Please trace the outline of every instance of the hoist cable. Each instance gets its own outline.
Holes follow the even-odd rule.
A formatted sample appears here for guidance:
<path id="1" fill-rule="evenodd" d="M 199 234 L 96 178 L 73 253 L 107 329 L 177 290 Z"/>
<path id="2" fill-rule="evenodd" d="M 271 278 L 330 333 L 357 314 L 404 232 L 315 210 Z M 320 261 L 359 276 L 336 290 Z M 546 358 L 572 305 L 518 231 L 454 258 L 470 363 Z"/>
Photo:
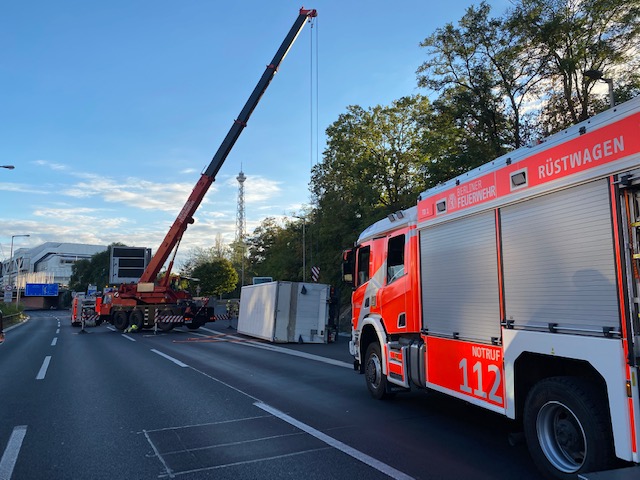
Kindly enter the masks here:
<path id="1" fill-rule="evenodd" d="M 309 97 L 310 105 L 309 103 L 310 121 L 310 135 L 309 139 L 310 149 L 309 153 L 310 157 L 310 173 L 313 166 L 313 109 L 314 105 L 313 98 L 313 62 L 314 46 L 313 31 L 314 23 L 311 24 L 310 43 L 309 64 L 310 68 L 309 73 Z"/>
<path id="2" fill-rule="evenodd" d="M 315 144 L 316 148 L 316 164 L 320 163 L 319 162 L 319 28 L 317 23 L 316 28 L 316 53 L 315 57 L 316 67 L 316 97 L 315 95 L 316 103 L 316 129 L 315 127 L 316 140 Z"/>

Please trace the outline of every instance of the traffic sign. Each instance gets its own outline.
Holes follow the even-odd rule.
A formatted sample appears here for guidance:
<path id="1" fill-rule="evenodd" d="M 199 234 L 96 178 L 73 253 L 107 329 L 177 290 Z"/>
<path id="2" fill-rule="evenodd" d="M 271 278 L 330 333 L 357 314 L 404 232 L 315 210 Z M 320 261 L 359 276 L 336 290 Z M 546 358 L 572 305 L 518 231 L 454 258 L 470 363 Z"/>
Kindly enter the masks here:
<path id="1" fill-rule="evenodd" d="M 58 296 L 59 292 L 59 288 L 58 284 L 35 284 L 26 283 L 24 296 Z"/>
<path id="2" fill-rule="evenodd" d="M 5 285 L 4 287 L 4 291 L 3 302 L 8 304 L 12 302 L 12 298 L 13 288 L 11 285 Z"/>

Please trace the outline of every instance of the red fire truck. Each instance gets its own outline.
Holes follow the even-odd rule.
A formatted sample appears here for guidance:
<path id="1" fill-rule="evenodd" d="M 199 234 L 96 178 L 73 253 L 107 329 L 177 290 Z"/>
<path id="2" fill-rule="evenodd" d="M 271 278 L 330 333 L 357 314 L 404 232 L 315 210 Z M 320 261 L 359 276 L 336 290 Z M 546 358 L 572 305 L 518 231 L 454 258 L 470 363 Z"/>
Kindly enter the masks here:
<path id="1" fill-rule="evenodd" d="M 421 194 L 415 206 L 393 214 L 365 229 L 353 248 L 344 253 L 343 278 L 353 284 L 351 350 L 356 370 L 364 374 L 371 395 L 379 399 L 413 387 L 430 389 L 447 394 L 521 422 L 531 455 L 547 478 L 572 479 L 583 473 L 611 468 L 619 459 L 639 463 L 640 407 L 638 372 L 640 357 L 640 96 L 550 137 L 536 146 L 521 148 Z"/>

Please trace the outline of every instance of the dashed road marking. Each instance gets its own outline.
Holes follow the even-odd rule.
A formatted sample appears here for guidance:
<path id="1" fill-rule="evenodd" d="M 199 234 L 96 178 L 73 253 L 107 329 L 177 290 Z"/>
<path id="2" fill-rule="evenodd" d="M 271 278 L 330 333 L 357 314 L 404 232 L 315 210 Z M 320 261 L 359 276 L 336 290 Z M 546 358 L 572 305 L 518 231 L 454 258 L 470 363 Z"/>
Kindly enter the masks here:
<path id="1" fill-rule="evenodd" d="M 10 437 L 6 448 L 0 460 L 0 480 L 10 480 L 24 439 L 26 434 L 27 428 L 26 424 L 21 426 L 16 426 L 13 431 Z"/>
<path id="2" fill-rule="evenodd" d="M 151 349 L 151 351 L 169 360 L 177 365 L 181 367 L 188 367 L 188 365 L 166 354 L 155 349 Z"/>
<path id="3" fill-rule="evenodd" d="M 52 341 L 51 346 L 55 346 L 57 343 L 57 337 L 54 337 Z"/>
<path id="4" fill-rule="evenodd" d="M 36 377 L 36 380 L 41 380 L 45 378 L 47 371 L 49 365 L 52 357 L 50 356 L 46 356 L 40 369 Z"/>

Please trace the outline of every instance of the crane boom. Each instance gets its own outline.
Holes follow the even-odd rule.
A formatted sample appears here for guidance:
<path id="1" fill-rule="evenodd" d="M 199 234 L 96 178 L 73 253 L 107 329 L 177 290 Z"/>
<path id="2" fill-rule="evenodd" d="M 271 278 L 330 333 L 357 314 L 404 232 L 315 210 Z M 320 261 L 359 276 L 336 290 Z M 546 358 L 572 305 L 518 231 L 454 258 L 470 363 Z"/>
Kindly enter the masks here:
<path id="1" fill-rule="evenodd" d="M 211 184 L 246 125 L 251 115 L 270 83 L 286 55 L 304 26 L 305 22 L 309 19 L 317 16 L 317 11 L 313 9 L 309 10 L 301 8 L 298 16 L 293 25 L 254 89 L 211 161 L 208 167 L 199 179 L 183 207 L 163 241 L 140 278 L 140 283 L 149 282 L 154 282 L 162 267 L 186 230 L 189 224 L 193 223 L 193 216 L 200 205 Z M 167 271 L 167 280 L 170 273 Z"/>

